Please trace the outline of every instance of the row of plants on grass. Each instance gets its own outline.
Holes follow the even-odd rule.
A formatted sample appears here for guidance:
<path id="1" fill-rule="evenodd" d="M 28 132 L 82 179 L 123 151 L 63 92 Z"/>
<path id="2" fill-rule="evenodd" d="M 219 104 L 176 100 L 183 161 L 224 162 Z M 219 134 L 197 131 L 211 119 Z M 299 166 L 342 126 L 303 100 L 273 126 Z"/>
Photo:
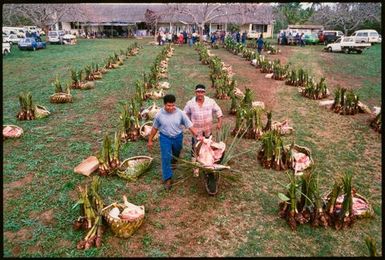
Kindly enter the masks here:
<path id="1" fill-rule="evenodd" d="M 221 99 L 229 99 L 234 91 L 236 91 L 236 81 L 232 79 L 233 74 L 232 71 L 231 66 L 227 66 L 221 60 L 221 59 L 214 55 L 211 55 L 208 50 L 207 47 L 200 43 L 198 43 L 195 48 L 198 52 L 200 61 L 205 65 L 209 65 L 210 69 L 210 77 L 212 84 L 211 86 L 216 89 L 216 98 Z"/>
<path id="2" fill-rule="evenodd" d="M 168 59 L 172 56 L 174 50 L 169 44 L 158 54 L 151 68 L 151 72 L 147 81 L 145 73 L 143 79 L 135 81 L 135 92 L 128 102 L 121 102 L 118 107 L 120 113 L 118 127 L 114 134 L 113 142 L 111 142 L 108 134 L 104 135 L 103 142 L 97 156 L 98 168 L 98 172 L 100 176 L 109 176 L 116 175 L 127 180 L 134 180 L 149 168 L 153 159 L 147 156 L 137 156 L 123 160 L 120 159 L 120 150 L 122 142 L 138 140 L 141 135 L 144 139 L 148 135 L 152 128 L 148 121 L 143 124 L 143 121 L 152 120 L 159 110 L 154 101 L 152 106 L 148 108 L 142 108 L 143 102 L 149 98 L 155 100 L 163 96 L 149 95 L 146 90 L 160 88 L 158 79 L 167 78 Z M 106 207 L 100 206 L 104 204 L 95 191 L 100 183 L 95 176 L 91 188 L 91 194 L 87 194 L 87 187 L 81 190 L 79 204 L 82 204 L 81 216 L 75 221 L 74 226 L 77 229 L 82 228 L 87 231 L 85 238 L 78 243 L 77 249 L 88 249 L 95 245 L 97 247 L 101 245 L 101 235 L 104 229 L 102 219 L 104 218 L 114 234 L 120 237 L 130 237 L 142 223 L 144 216 L 144 206 L 131 205 L 123 195 L 124 204 L 120 204 L 114 203 Z"/>
<path id="3" fill-rule="evenodd" d="M 312 99 L 317 100 L 323 99 L 330 96 L 330 92 L 325 81 L 325 77 L 323 77 L 317 82 L 314 77 L 310 76 L 308 72 L 303 68 L 292 68 L 291 64 L 282 65 L 279 59 L 277 59 L 272 62 L 266 59 L 264 55 L 260 55 L 256 52 L 242 46 L 242 47 L 230 37 L 225 39 L 225 48 L 234 54 L 242 53 L 242 57 L 250 61 L 251 59 L 251 65 L 255 66 L 262 73 L 270 73 L 265 77 L 270 77 L 276 80 L 285 80 L 285 84 L 288 85 L 299 87 L 299 91 L 302 96 Z M 371 113 L 370 109 L 360 101 L 358 96 L 352 89 L 348 89 L 338 86 L 334 93 L 335 98 L 331 108 L 334 112 L 344 115 L 353 115 L 359 113 Z M 382 129 L 378 126 L 381 118 L 377 115 L 375 118 L 371 119 L 370 124 L 376 131 L 380 131 Z"/>
<path id="4" fill-rule="evenodd" d="M 290 169 L 294 171 L 286 174 L 291 182 L 287 185 L 283 185 L 287 190 L 287 194 L 279 193 L 279 196 L 282 201 L 280 204 L 280 216 L 286 219 L 293 230 L 300 224 L 311 222 L 313 226 L 333 226 L 337 229 L 344 227 L 351 226 L 355 219 L 363 216 L 368 217 L 373 216 L 373 211 L 366 199 L 356 193 L 351 184 L 351 175 L 346 175 L 342 180 L 335 184 L 333 191 L 324 198 L 319 194 L 318 175 L 311 173 L 314 163 L 309 149 L 295 144 L 294 142 L 288 145 L 284 145 L 281 135 L 286 132 L 276 127 L 272 122 L 272 112 L 267 112 L 267 121 L 264 127 L 262 120 L 264 108 L 257 106 L 253 106 L 251 90 L 246 88 L 245 95 L 240 104 L 236 104 L 236 99 L 232 99 L 231 112 L 236 114 L 236 122 L 234 132 L 238 133 L 240 131 L 245 138 L 260 139 L 262 143 L 257 157 L 264 168 L 272 168 L 279 171 Z M 300 75 L 301 83 L 306 85 L 305 94 L 311 96 L 316 94 L 310 89 L 316 87 L 312 80 L 313 85 L 309 87 L 309 77 L 302 69 L 299 74 Z M 256 64 L 263 68 L 266 61 L 261 58 L 261 55 L 247 54 L 245 58 L 248 59 L 253 56 L 258 59 Z M 280 67 L 280 61 L 277 60 L 271 64 L 276 75 L 285 73 L 275 71 Z M 323 77 L 316 86 L 326 92 L 327 89 Z M 346 107 L 351 107 L 354 100 L 353 95 L 348 101 L 342 100 L 350 104 Z M 288 65 L 286 65 L 282 70 L 288 70 Z M 352 108 L 346 113 L 353 113 Z M 335 101 L 336 104 L 341 104 L 341 101 Z M 316 99 L 319 97 L 312 97 Z"/>
<path id="5" fill-rule="evenodd" d="M 101 79 L 101 74 L 107 72 L 107 68 L 111 62 L 115 62 L 117 64 L 122 64 L 122 57 L 119 57 L 115 54 L 114 56 L 110 56 L 106 65 L 105 68 L 101 68 L 96 64 L 87 65 L 84 69 L 85 73 L 85 77 L 82 76 L 83 70 L 79 70 L 71 69 L 71 75 L 72 83 L 68 84 L 63 84 L 56 75 L 55 81 L 52 83 L 55 93 L 50 96 L 50 103 L 65 103 L 72 102 L 73 100 L 70 89 L 89 89 L 94 87 L 96 85 L 92 81 L 97 79 Z M 28 93 L 22 93 L 19 95 L 19 99 L 21 110 L 17 115 L 18 120 L 33 120 L 36 118 L 41 118 L 49 115 L 50 113 L 46 107 L 39 105 L 34 105 L 32 99 L 32 95 L 29 91 Z"/>

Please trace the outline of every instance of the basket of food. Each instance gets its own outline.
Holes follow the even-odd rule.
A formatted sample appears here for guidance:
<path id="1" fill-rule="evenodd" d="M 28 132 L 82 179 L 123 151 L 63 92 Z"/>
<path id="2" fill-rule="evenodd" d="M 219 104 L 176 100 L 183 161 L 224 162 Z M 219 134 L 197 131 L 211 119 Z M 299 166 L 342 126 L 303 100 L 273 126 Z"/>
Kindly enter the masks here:
<path id="1" fill-rule="evenodd" d="M 291 163 L 296 175 L 300 175 L 302 174 L 304 170 L 308 168 L 314 164 L 314 162 L 312 158 L 310 149 L 309 148 L 300 146 L 295 144 L 294 146 L 289 145 L 285 147 L 291 150 L 291 155 L 292 159 Z"/>
<path id="2" fill-rule="evenodd" d="M 151 121 L 147 121 L 149 122 L 145 122 L 140 128 L 140 134 L 144 139 L 148 139 L 148 138 L 150 135 L 152 128 L 153 122 Z M 159 135 L 158 133 L 154 136 L 153 140 L 154 140 L 158 139 Z"/>
<path id="3" fill-rule="evenodd" d="M 353 187 L 352 192 L 352 203 L 353 201 L 352 208 L 352 213 L 355 217 L 360 218 L 369 218 L 374 216 L 374 211 L 371 205 L 365 197 L 355 192 L 355 190 Z M 335 202 L 334 210 L 332 210 L 336 213 L 339 213 L 342 209 L 343 206 L 344 194 L 340 194 L 337 198 Z M 331 196 L 331 192 L 330 192 L 325 196 L 324 197 L 324 201 L 325 203 L 329 202 Z"/>
<path id="4" fill-rule="evenodd" d="M 123 161 L 120 165 L 117 170 L 117 175 L 127 180 L 132 181 L 136 180 L 139 176 L 148 170 L 152 164 L 153 158 L 148 156 L 136 156 L 127 159 Z"/>
<path id="5" fill-rule="evenodd" d="M 117 237 L 124 238 L 128 238 L 143 224 L 145 214 L 145 210 L 144 206 L 138 206 L 128 202 L 126 196 L 123 196 L 124 203 L 123 204 L 115 202 L 106 207 L 102 209 L 102 214 L 112 231 Z"/>
<path id="6" fill-rule="evenodd" d="M 20 137 L 23 133 L 23 129 L 22 128 L 15 125 L 3 125 L 3 139 L 8 138 L 16 138 Z"/>

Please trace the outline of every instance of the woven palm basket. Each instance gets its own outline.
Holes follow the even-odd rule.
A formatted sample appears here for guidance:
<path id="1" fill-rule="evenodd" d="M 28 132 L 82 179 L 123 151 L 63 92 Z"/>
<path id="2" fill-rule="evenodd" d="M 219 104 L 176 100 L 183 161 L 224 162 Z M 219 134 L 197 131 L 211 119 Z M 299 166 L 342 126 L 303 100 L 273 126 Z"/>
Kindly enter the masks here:
<path id="1" fill-rule="evenodd" d="M 117 170 L 117 175 L 120 177 L 130 181 L 135 181 L 138 177 L 149 169 L 152 163 L 153 159 L 152 157 L 146 156 L 137 156 L 126 159 L 120 165 Z M 141 161 L 138 164 L 137 161 Z"/>
<path id="2" fill-rule="evenodd" d="M 46 117 L 51 114 L 50 113 L 46 107 L 40 105 L 36 105 L 35 108 L 35 117 L 38 118 L 42 118 Z"/>
<path id="3" fill-rule="evenodd" d="M 102 214 L 110 227 L 112 231 L 117 237 L 124 238 L 128 238 L 133 235 L 133 234 L 142 224 L 144 220 L 144 215 L 132 221 L 128 220 L 118 219 L 114 218 L 109 215 L 110 211 L 115 207 L 117 207 L 121 210 L 123 210 L 126 206 L 123 204 L 116 203 L 112 203 L 112 204 L 106 207 L 102 210 Z M 143 210 L 144 212 L 144 206 L 140 206 Z"/>
<path id="4" fill-rule="evenodd" d="M 65 93 L 56 93 L 50 96 L 50 102 L 53 103 L 65 103 L 72 102 L 72 95 Z"/>

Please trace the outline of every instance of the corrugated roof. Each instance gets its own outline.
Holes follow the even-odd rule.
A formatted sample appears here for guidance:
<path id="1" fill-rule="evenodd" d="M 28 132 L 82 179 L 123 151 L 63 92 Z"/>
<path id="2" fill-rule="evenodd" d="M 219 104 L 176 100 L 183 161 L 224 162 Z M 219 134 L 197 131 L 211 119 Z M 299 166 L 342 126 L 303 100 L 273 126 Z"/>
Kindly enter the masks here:
<path id="1" fill-rule="evenodd" d="M 196 15 L 197 15 L 200 23 L 203 19 L 204 4 L 154 4 L 156 3 L 142 4 L 135 3 L 131 4 L 78 4 L 84 15 L 80 16 L 72 16 L 68 14 L 60 20 L 67 22 L 94 22 L 98 23 L 119 21 L 128 23 L 133 22 L 145 22 L 145 10 L 149 9 L 158 13 L 164 13 L 165 15 L 161 16 L 158 22 L 176 22 L 183 21 L 187 23 L 195 23 L 191 16 L 173 11 L 173 7 L 177 5 L 182 8 L 187 8 Z M 254 12 L 246 16 L 234 15 L 233 14 L 236 10 L 232 4 L 221 7 L 222 11 L 227 12 L 227 15 L 213 19 L 211 23 L 237 23 L 241 24 L 248 23 L 270 24 L 273 19 L 272 14 L 272 7 L 267 4 L 261 4 L 256 8 L 254 8 Z M 215 4 L 209 4 L 210 8 Z"/>

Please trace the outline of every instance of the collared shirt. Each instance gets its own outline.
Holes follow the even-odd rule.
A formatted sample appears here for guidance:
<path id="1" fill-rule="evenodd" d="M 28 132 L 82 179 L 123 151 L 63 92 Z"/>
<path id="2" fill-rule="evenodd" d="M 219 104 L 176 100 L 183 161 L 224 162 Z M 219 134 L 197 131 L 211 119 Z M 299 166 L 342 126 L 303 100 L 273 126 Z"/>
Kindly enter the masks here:
<path id="1" fill-rule="evenodd" d="M 156 115 L 154 120 L 153 127 L 154 127 L 160 131 L 160 133 L 169 137 L 174 137 L 178 135 L 183 132 L 183 130 L 182 126 L 185 126 L 187 128 L 191 128 L 193 125 L 189 118 L 187 116 L 181 109 L 177 108 L 171 113 L 169 113 L 163 108 L 161 108 L 159 112 Z"/>
<path id="2" fill-rule="evenodd" d="M 202 106 L 199 106 L 198 102 L 197 102 L 195 97 L 188 101 L 184 109 L 184 111 L 191 120 L 195 129 L 196 129 L 198 135 L 203 135 L 207 136 L 211 134 L 212 123 L 213 119 L 214 112 L 218 118 L 223 116 L 221 108 L 217 104 L 214 99 L 205 96 Z"/>

